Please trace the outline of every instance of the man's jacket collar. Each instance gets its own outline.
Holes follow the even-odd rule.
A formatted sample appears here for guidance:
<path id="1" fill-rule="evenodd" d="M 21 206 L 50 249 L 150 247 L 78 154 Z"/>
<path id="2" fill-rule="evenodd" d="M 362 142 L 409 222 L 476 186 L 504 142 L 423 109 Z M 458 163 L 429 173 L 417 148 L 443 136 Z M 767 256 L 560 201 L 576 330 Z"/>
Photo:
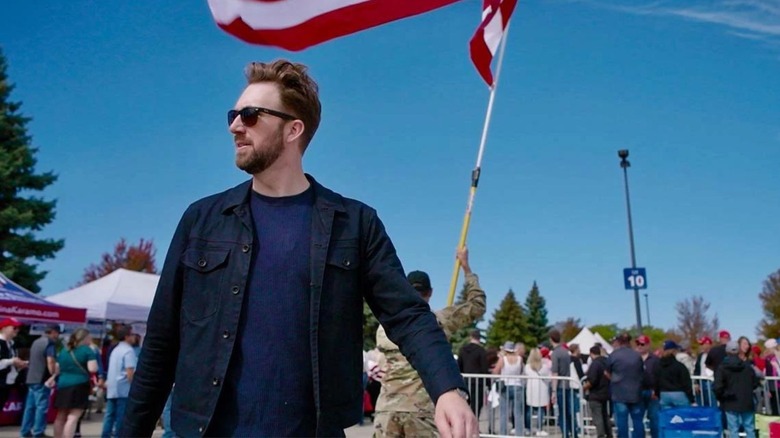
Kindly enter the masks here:
<path id="1" fill-rule="evenodd" d="M 319 184 L 310 174 L 304 174 L 314 188 L 315 194 L 315 206 L 320 210 L 332 207 L 335 211 L 346 212 L 341 196 Z M 224 208 L 222 210 L 223 214 L 227 214 L 239 206 L 244 205 L 249 203 L 249 199 L 252 189 L 252 180 L 250 179 L 226 191 Z"/>

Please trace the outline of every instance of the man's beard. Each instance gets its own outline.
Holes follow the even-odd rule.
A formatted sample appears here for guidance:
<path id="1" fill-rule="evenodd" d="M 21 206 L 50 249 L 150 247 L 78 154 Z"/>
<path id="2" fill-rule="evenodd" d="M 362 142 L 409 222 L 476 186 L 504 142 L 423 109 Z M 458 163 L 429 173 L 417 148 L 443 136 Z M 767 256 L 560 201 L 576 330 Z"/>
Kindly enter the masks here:
<path id="1" fill-rule="evenodd" d="M 279 128 L 272 138 L 263 146 L 259 149 L 253 144 L 248 156 L 236 155 L 236 164 L 238 168 L 252 175 L 260 173 L 267 169 L 276 162 L 283 152 L 284 147 L 282 137 L 283 130 Z"/>

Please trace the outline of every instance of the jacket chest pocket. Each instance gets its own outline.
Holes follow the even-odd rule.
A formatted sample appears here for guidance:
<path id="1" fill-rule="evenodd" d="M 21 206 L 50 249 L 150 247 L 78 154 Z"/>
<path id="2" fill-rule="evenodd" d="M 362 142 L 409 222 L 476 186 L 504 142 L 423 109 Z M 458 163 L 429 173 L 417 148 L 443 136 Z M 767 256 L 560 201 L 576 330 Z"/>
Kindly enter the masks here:
<path id="1" fill-rule="evenodd" d="M 348 240 L 350 241 L 336 241 L 332 242 L 327 255 L 326 261 L 325 278 L 323 288 L 323 300 L 332 300 L 337 303 L 336 307 L 342 308 L 353 300 L 362 296 L 360 292 L 360 268 L 359 249 L 356 241 Z"/>
<path id="2" fill-rule="evenodd" d="M 184 266 L 183 282 L 182 313 L 186 319 L 193 322 L 213 316 L 218 311 L 219 303 L 218 297 L 224 286 L 224 277 L 227 270 L 228 249 L 205 249 L 189 248 L 182 254 L 181 262 Z"/>

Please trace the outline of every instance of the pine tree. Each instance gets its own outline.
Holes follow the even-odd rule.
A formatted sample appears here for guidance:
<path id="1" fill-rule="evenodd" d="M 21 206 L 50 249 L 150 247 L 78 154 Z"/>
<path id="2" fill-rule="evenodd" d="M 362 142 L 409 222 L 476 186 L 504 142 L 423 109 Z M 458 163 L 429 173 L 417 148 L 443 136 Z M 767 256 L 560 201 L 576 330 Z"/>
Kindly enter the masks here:
<path id="1" fill-rule="evenodd" d="M 34 169 L 37 162 L 35 155 L 38 149 L 31 146 L 31 137 L 27 134 L 26 125 L 31 119 L 20 114 L 21 103 L 9 101 L 13 87 L 7 76 L 7 63 L 1 50 L 0 53 L 0 270 L 13 281 L 33 292 L 40 292 L 38 284 L 48 272 L 38 270 L 38 262 L 51 258 L 65 245 L 62 239 L 37 239 L 34 234 L 54 220 L 56 200 L 48 201 L 34 194 L 41 191 L 56 181 L 57 177 L 51 172 L 36 174 Z"/>
<path id="2" fill-rule="evenodd" d="M 540 294 L 536 281 L 534 281 L 532 288 L 529 292 L 525 302 L 525 308 L 527 309 L 528 343 L 531 346 L 537 346 L 546 340 L 549 330 L 546 305 L 546 301 Z"/>
<path id="3" fill-rule="evenodd" d="M 759 296 L 762 306 L 764 317 L 759 323 L 758 332 L 766 338 L 775 338 L 780 336 L 780 269 L 771 275 L 764 281 L 763 289 Z"/>
<path id="4" fill-rule="evenodd" d="M 510 289 L 500 304 L 498 309 L 494 311 L 492 319 L 489 324 L 487 331 L 487 346 L 498 347 L 507 341 L 518 342 L 516 341 L 528 342 L 527 317 L 523 308 L 516 299 L 513 290 Z"/>
<path id="5" fill-rule="evenodd" d="M 482 317 L 468 326 L 461 329 L 453 333 L 450 339 L 453 353 L 457 355 L 462 346 L 469 342 L 471 333 L 474 330 L 478 328 L 476 325 L 484 319 Z M 465 282 L 455 303 L 456 305 L 465 303 L 466 299 L 467 288 Z"/>

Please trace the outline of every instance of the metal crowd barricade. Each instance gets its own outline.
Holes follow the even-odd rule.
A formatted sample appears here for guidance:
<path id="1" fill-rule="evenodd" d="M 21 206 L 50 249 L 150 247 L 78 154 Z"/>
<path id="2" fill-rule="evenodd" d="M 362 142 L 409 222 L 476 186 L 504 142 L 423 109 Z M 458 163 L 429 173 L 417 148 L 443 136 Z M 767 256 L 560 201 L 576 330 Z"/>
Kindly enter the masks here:
<path id="1" fill-rule="evenodd" d="M 713 385 L 713 378 L 701 376 L 691 376 L 693 387 L 694 398 L 696 403 L 698 406 L 713 407 L 719 406 L 714 393 L 712 389 Z"/>
<path id="2" fill-rule="evenodd" d="M 758 412 L 769 416 L 780 416 L 780 401 L 778 396 L 780 391 L 780 376 L 766 376 L 763 380 L 759 396 L 760 404 Z"/>
<path id="3" fill-rule="evenodd" d="M 463 374 L 468 389 L 471 396 L 471 407 L 479 419 L 481 437 L 528 436 L 574 438 L 586 433 L 586 404 L 583 399 L 580 382 L 576 378 L 545 376 L 510 376 L 471 374 Z M 552 391 L 554 381 L 558 391 Z"/>

